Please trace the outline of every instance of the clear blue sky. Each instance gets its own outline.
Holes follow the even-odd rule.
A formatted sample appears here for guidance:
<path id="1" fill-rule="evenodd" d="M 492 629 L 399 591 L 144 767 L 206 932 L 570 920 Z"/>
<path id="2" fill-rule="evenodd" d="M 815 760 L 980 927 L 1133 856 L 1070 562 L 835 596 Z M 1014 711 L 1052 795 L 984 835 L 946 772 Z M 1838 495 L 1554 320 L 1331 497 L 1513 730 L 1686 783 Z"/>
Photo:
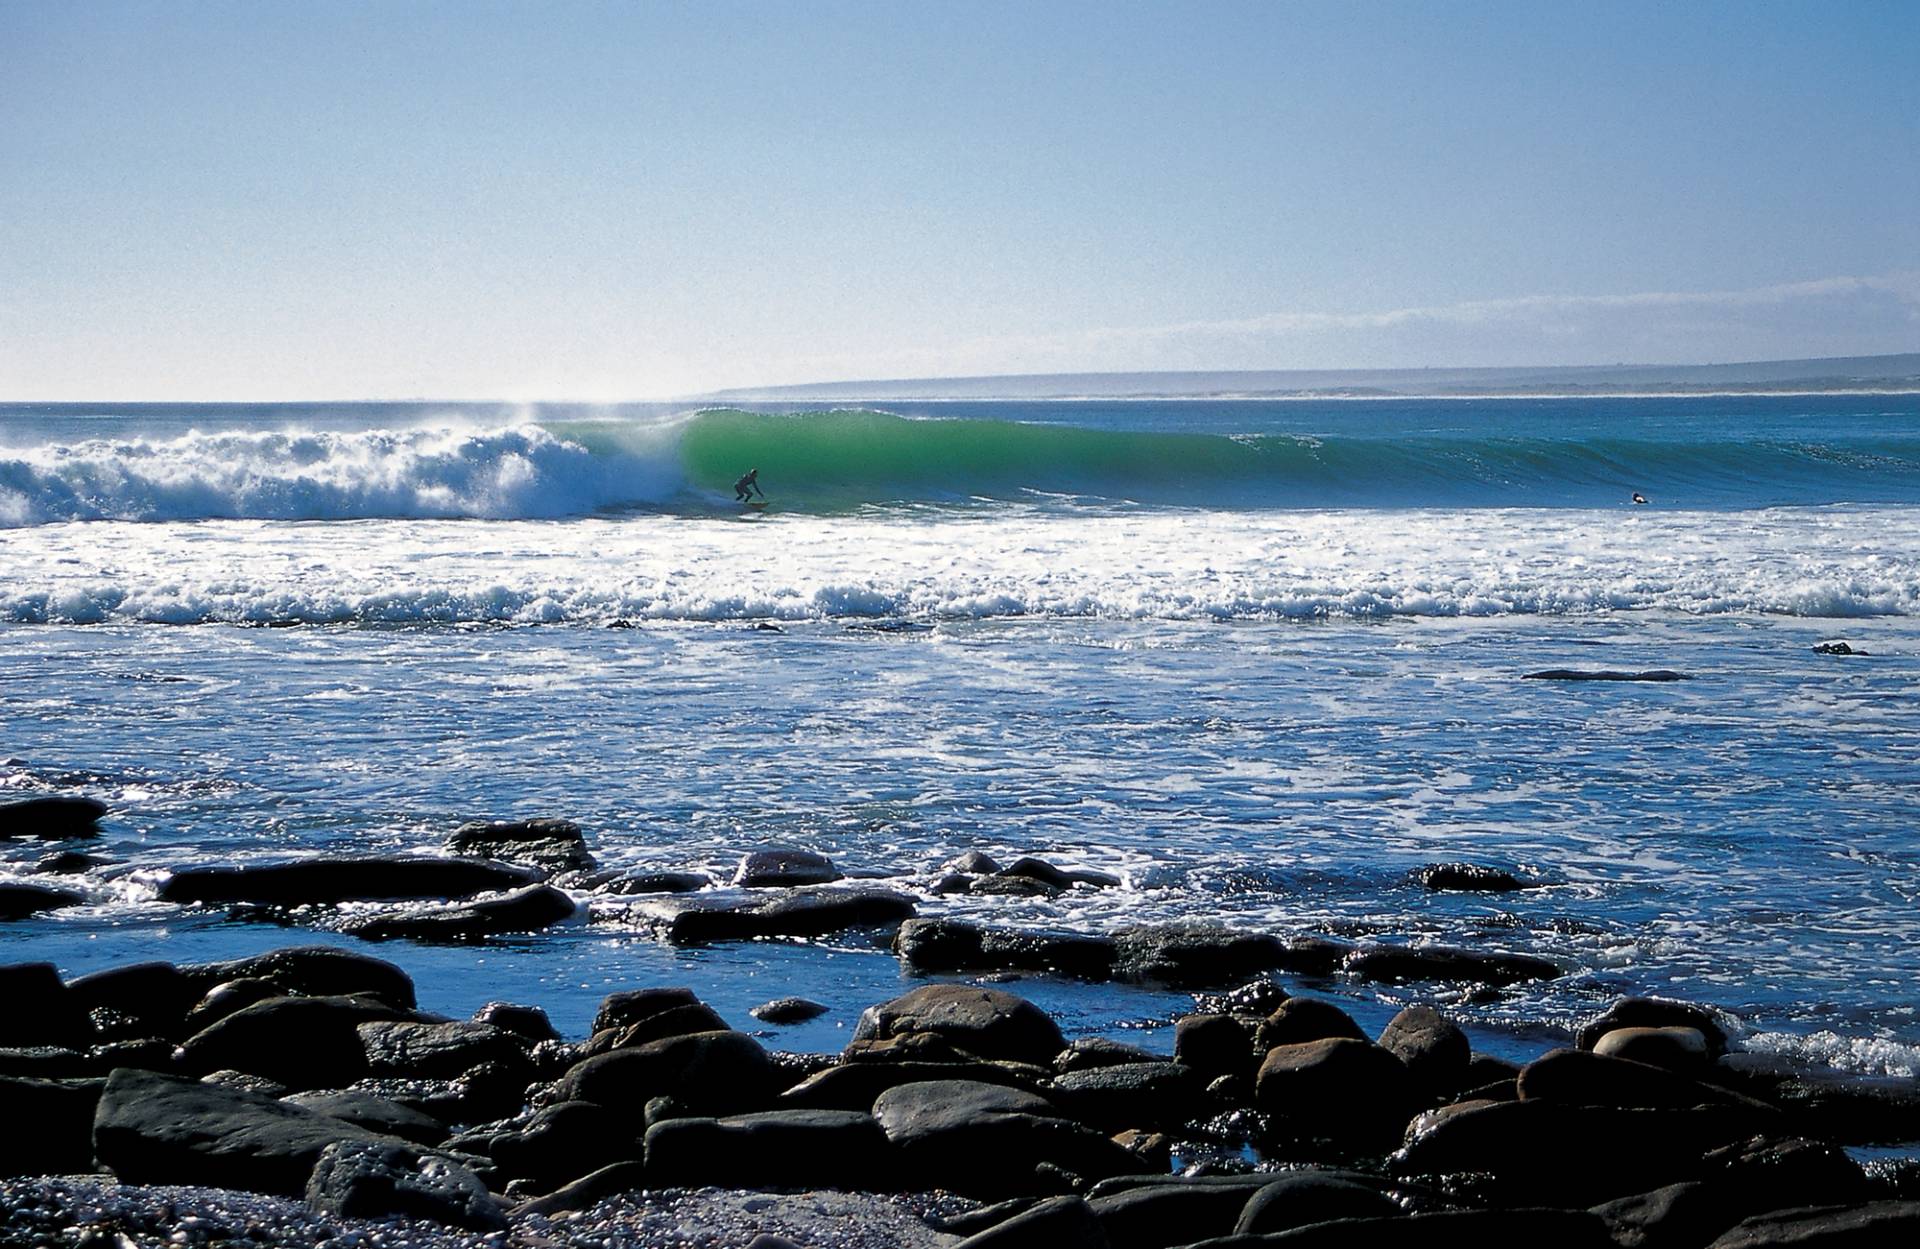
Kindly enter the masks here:
<path id="1" fill-rule="evenodd" d="M 407 3 L 0 2 L 0 398 L 640 397 L 739 384 L 1014 371 L 1717 360 L 1920 350 L 1920 3 L 1557 4 Z"/>

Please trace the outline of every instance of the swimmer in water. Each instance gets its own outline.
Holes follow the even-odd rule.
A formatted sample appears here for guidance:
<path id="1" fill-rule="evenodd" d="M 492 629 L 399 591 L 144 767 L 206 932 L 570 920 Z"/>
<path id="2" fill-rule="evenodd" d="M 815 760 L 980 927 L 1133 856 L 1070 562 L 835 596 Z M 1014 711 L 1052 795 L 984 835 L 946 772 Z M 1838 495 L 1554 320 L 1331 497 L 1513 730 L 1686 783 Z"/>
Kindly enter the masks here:
<path id="1" fill-rule="evenodd" d="M 1642 493 L 1634 492 L 1631 497 L 1632 503 L 1636 505 L 1644 505 L 1649 502 Z"/>

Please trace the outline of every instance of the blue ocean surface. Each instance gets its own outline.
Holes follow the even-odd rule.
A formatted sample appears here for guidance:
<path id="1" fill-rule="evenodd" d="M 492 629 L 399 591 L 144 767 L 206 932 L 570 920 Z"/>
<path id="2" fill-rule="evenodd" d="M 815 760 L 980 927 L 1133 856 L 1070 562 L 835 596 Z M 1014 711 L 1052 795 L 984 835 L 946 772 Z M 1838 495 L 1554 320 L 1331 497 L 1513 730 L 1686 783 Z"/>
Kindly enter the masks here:
<path id="1" fill-rule="evenodd" d="M 463 820 L 556 815 L 579 821 L 603 865 L 730 872 L 759 845 L 801 845 L 914 896 L 921 913 L 1085 932 L 1167 921 L 1544 955 L 1569 974 L 1485 995 L 1447 986 L 1316 985 L 1376 1024 L 1407 1000 L 1435 1001 L 1473 1026 L 1482 1048 L 1528 1053 L 1623 991 L 1678 995 L 1731 1011 L 1748 1044 L 1860 1070 L 1912 1073 L 1920 1053 L 1920 396 L 1805 395 L 1469 400 L 922 403 L 832 411 L 465 405 L 37 405 L 0 408 L 0 801 L 58 791 L 92 794 L 111 805 L 77 907 L 0 925 L 0 960 L 49 959 L 70 974 L 141 959 L 200 960 L 345 935 L 332 908 L 273 919 L 159 902 L 154 886 L 181 865 L 439 849 Z M 659 942 L 639 900 L 582 887 L 576 919 L 539 933 L 458 946 L 391 941 L 369 947 L 416 973 L 427 1007 L 463 1014 L 495 997 L 537 1002 L 577 1037 L 607 991 L 688 983 L 738 1025 L 755 1002 L 796 993 L 832 1007 L 819 1021 L 767 1031 L 779 1048 L 838 1049 L 861 1008 L 910 984 L 870 935 L 676 948 Z M 1165 1049 L 1183 993 L 1033 978 L 1017 985 L 1078 1033 L 1118 1034 Z M 934 896 L 940 864 L 972 848 L 1114 873 L 1123 884 L 1050 898 Z M 1507 895 L 1428 893 L 1409 874 L 1452 860 L 1505 868 L 1539 886 Z M 1662 684 L 1525 680 L 1551 669 L 1678 670 L 1692 679 Z M 30 869 L 52 847 L 9 843 L 0 878 L 51 882 Z M 769 509 L 741 512 L 731 483 L 757 466 Z"/>

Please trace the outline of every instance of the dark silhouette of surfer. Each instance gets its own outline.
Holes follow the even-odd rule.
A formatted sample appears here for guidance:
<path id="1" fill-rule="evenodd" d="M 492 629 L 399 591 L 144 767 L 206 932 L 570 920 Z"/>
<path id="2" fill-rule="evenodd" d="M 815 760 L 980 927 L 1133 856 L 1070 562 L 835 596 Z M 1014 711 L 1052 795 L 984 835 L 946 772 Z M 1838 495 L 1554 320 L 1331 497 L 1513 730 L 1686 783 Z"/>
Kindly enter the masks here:
<path id="1" fill-rule="evenodd" d="M 1632 503 L 1636 505 L 1644 505 L 1649 502 L 1642 493 L 1634 492 L 1631 497 Z"/>
<path id="2" fill-rule="evenodd" d="M 737 480 L 734 487 L 736 494 L 736 502 L 747 502 L 757 495 L 764 500 L 764 494 L 757 485 L 758 468 L 754 468 Z"/>

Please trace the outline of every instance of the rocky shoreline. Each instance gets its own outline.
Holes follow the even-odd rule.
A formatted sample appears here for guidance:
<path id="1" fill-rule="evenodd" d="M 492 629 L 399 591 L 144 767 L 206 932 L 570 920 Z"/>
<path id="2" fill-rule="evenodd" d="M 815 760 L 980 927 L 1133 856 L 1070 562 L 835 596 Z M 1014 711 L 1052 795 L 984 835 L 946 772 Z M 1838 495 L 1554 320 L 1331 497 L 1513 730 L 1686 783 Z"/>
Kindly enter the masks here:
<path id="1" fill-rule="evenodd" d="M 734 1027 L 686 987 L 640 987 L 607 996 L 585 1041 L 563 1041 L 534 1005 L 491 1003 L 464 1021 L 421 1013 L 411 980 L 394 965 L 344 948 L 296 947 L 214 965 L 137 964 L 64 981 L 45 963 L 1 968 L 0 1103 L 14 1127 L 1 1144 L 0 1243 L 87 1246 L 237 1242 L 312 1245 L 642 1244 L 863 1246 L 1100 1247 L 1402 1244 L 1409 1237 L 1628 1247 L 1906 1244 L 1920 1228 L 1920 1171 L 1900 1162 L 1862 1166 L 1845 1147 L 1920 1140 L 1920 1093 L 1911 1082 L 1828 1078 L 1734 1050 L 1712 1010 L 1658 999 L 1623 999 L 1585 1025 L 1571 1043 L 1521 1066 L 1479 1054 L 1441 1010 L 1411 1005 L 1374 1037 L 1330 999 L 1296 995 L 1264 973 L 1179 1017 L 1171 1059 L 1097 1037 L 1069 1043 L 1048 1014 L 1004 988 L 932 982 L 868 1009 L 840 1055 L 779 1053 Z M 792 1000 L 768 1004 L 776 1015 L 808 1009 Z"/>

